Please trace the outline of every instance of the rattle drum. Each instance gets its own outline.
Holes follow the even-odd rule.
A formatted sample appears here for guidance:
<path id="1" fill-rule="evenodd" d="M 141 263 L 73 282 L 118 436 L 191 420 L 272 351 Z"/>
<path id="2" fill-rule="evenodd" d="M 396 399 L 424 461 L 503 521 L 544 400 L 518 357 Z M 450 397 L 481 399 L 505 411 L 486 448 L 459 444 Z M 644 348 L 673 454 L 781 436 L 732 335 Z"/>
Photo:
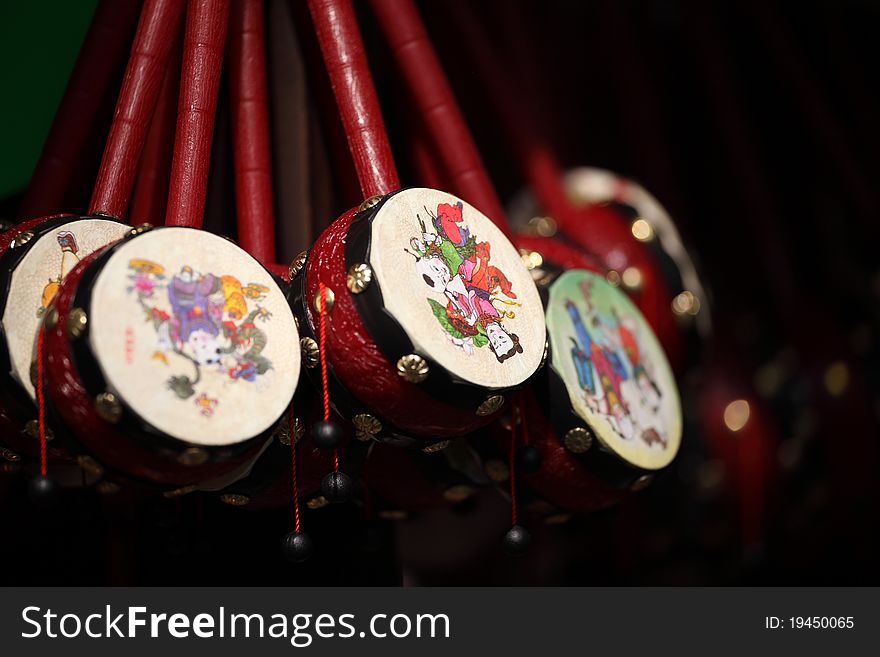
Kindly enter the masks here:
<path id="1" fill-rule="evenodd" d="M 627 491 L 641 489 L 676 456 L 681 441 L 682 421 L 679 397 L 673 373 L 656 336 L 629 297 L 600 271 L 593 259 L 558 241 L 547 237 L 520 236 L 516 239 L 524 260 L 537 282 L 545 309 L 549 345 L 548 362 L 532 389 L 524 392 L 521 409 L 530 443 L 541 451 L 543 464 L 538 471 L 523 478 L 534 493 L 558 506 L 573 511 L 591 511 L 617 502 Z M 509 438 L 496 430 L 499 444 Z"/>
<path id="2" fill-rule="evenodd" d="M 55 413 L 63 420 L 78 445 L 115 474 L 164 487 L 196 485 L 246 470 L 292 399 L 298 381 L 300 362 L 298 335 L 293 315 L 278 282 L 256 260 L 227 239 L 195 229 L 176 227 L 136 227 L 126 239 L 82 261 L 65 280 L 45 320 L 44 363 L 47 396 Z"/>
<path id="3" fill-rule="evenodd" d="M 54 215 L 20 223 L 0 236 L 0 369 L 3 380 L 0 386 L 0 412 L 4 419 L 3 443 L 17 454 L 37 458 L 39 453 L 35 381 L 35 344 L 41 321 L 57 293 L 63 279 L 81 260 L 107 244 L 121 239 L 130 228 L 117 220 L 96 216 Z M 68 455 L 51 443 L 47 451 L 50 461 L 57 465 L 70 462 Z M 51 438 L 55 435 L 50 428 L 46 435 Z"/>
<path id="4" fill-rule="evenodd" d="M 463 435 L 490 422 L 504 404 L 507 394 L 527 382 L 541 364 L 546 336 L 539 294 L 516 249 L 486 216 L 454 195 L 427 188 L 408 188 L 374 199 L 338 218 L 318 240 L 292 284 L 293 302 L 299 314 L 305 355 L 312 349 L 310 373 L 319 374 L 316 350 L 320 318 L 320 284 L 325 285 L 326 361 L 334 385 L 331 396 L 338 410 L 351 419 L 360 432 L 378 440 L 424 447 L 443 439 Z"/>

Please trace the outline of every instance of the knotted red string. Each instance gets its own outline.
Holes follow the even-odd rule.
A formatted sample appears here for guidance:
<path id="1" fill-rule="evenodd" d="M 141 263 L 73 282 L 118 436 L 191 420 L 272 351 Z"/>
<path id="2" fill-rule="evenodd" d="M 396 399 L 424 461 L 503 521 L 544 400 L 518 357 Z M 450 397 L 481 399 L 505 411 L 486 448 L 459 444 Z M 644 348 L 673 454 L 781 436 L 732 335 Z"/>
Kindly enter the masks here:
<path id="1" fill-rule="evenodd" d="M 45 405 L 43 387 L 43 345 L 44 331 L 41 326 L 38 334 L 36 359 L 37 373 L 36 390 L 38 410 L 38 422 L 40 449 L 40 467 L 42 476 L 47 476 L 47 445 L 45 429 Z"/>
<path id="2" fill-rule="evenodd" d="M 319 357 L 321 370 L 323 405 L 323 421 L 328 422 L 330 417 L 329 408 L 329 396 L 327 367 L 325 351 L 326 337 L 326 304 L 327 288 L 322 281 L 319 285 Z M 339 467 L 338 449 L 334 449 L 334 471 L 338 473 Z"/>

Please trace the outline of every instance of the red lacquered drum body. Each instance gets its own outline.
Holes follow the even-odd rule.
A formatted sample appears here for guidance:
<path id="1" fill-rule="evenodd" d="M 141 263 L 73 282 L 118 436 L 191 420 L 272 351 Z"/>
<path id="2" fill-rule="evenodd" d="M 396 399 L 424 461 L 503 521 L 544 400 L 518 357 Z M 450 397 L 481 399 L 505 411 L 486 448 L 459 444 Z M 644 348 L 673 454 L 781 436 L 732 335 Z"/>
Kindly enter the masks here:
<path id="1" fill-rule="evenodd" d="M 101 217 L 80 217 L 72 215 L 53 215 L 23 222 L 0 236 L 0 362 L 3 380 L 0 389 L 0 412 L 7 426 L 0 441 L 17 452 L 36 458 L 39 452 L 34 380 L 34 361 L 35 343 L 41 320 L 65 276 L 79 260 L 107 244 L 123 237 L 129 228 L 120 222 Z M 50 462 L 64 462 L 63 453 L 50 443 L 48 451 Z M 54 437 L 53 428 L 49 426 L 48 437 Z"/>
<path id="2" fill-rule="evenodd" d="M 439 439 L 462 435 L 488 423 L 503 405 L 507 392 L 523 384 L 539 368 L 545 340 L 539 295 L 516 250 L 484 215 L 448 193 L 419 188 L 392 193 L 362 212 L 350 211 L 335 221 L 315 244 L 305 265 L 305 279 L 292 285 L 301 289 L 304 334 L 318 332 L 319 318 L 316 305 L 321 283 L 332 292 L 333 306 L 326 314 L 326 358 L 329 369 L 342 390 L 336 402 L 346 416 L 369 415 L 376 423 L 373 435 L 381 440 L 386 434 L 412 436 L 421 447 Z"/>
<path id="3" fill-rule="evenodd" d="M 143 232 L 134 228 L 130 237 L 80 262 L 64 282 L 45 321 L 44 355 L 46 387 L 50 404 L 70 430 L 78 444 L 111 471 L 136 480 L 166 486 L 196 485 L 243 475 L 292 399 L 299 373 L 299 344 L 294 318 L 281 289 L 271 275 L 252 258 L 226 239 L 189 228 L 159 228 Z"/>
<path id="4" fill-rule="evenodd" d="M 704 340 L 712 329 L 707 296 L 696 268 L 670 215 L 655 197 L 638 183 L 608 170 L 592 167 L 580 167 L 568 171 L 564 177 L 564 191 L 572 208 L 572 214 L 581 220 L 568 222 L 557 235 L 557 239 L 571 242 L 593 253 L 602 254 L 603 269 L 613 270 L 654 329 L 662 343 L 671 362 L 677 371 L 692 357 L 692 353 L 684 353 L 683 329 L 692 325 Z M 531 193 L 522 193 L 511 204 L 511 218 L 520 229 L 545 235 L 557 230 L 547 218 L 537 216 L 542 212 Z"/>

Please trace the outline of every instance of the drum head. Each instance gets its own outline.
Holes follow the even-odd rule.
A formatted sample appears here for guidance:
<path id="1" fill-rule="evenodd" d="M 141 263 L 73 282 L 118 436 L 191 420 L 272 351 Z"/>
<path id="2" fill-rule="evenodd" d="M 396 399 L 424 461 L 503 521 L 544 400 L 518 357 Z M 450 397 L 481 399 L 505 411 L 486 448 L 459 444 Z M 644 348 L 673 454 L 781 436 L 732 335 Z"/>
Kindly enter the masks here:
<path id="1" fill-rule="evenodd" d="M 83 258 L 112 242 L 119 240 L 130 230 L 129 226 L 116 221 L 93 218 L 86 218 L 63 223 L 37 237 L 17 265 L 11 276 L 2 321 L 9 351 L 12 373 L 31 398 L 35 399 L 35 391 L 30 376 L 35 341 L 42 315 L 53 299 L 63 277 Z"/>
<path id="2" fill-rule="evenodd" d="M 88 313 L 90 346 L 109 386 L 133 412 L 150 425 L 179 440 L 207 446 L 220 446 L 241 443 L 266 431 L 278 420 L 293 397 L 300 369 L 299 340 L 294 318 L 282 291 L 271 276 L 257 261 L 227 239 L 201 231 L 177 227 L 152 230 L 117 246 L 94 280 Z"/>
<path id="3" fill-rule="evenodd" d="M 659 342 L 642 315 L 626 295 L 600 275 L 584 270 L 570 270 L 561 275 L 550 287 L 546 318 L 552 352 L 552 367 L 564 383 L 574 411 L 589 427 L 604 447 L 637 468 L 655 470 L 667 466 L 677 453 L 681 440 L 682 420 L 679 396 L 673 374 Z"/>
<path id="4" fill-rule="evenodd" d="M 384 310 L 402 327 L 418 353 L 431 358 L 458 379 L 486 388 L 505 388 L 521 384 L 538 369 L 543 354 L 546 334 L 539 294 L 517 251 L 504 235 L 488 218 L 473 207 L 448 193 L 426 188 L 411 188 L 391 195 L 378 209 L 372 220 L 368 262 L 382 291 Z"/>

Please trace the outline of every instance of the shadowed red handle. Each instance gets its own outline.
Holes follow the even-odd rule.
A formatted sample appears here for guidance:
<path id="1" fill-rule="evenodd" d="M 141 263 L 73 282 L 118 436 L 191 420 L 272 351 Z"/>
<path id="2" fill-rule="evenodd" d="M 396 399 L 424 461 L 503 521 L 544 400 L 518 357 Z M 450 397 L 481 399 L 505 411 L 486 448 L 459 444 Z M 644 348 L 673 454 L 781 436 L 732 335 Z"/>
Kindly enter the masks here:
<path id="1" fill-rule="evenodd" d="M 454 191 L 477 207 L 503 230 L 509 232 L 505 214 L 444 72 L 415 5 L 411 0 L 371 0 L 372 7 L 410 93 L 414 104 L 419 109 L 433 143 L 434 153 L 442 162 Z"/>
<path id="2" fill-rule="evenodd" d="M 186 23 L 177 124 L 166 220 L 166 225 L 202 228 L 215 115 L 229 12 L 229 0 L 190 0 Z"/>
<path id="3" fill-rule="evenodd" d="M 383 195 L 400 188 L 399 181 L 376 92 L 351 0 L 309 0 L 309 6 L 321 50 L 364 196 Z"/>
<path id="4" fill-rule="evenodd" d="M 229 75 L 232 106 L 235 182 L 238 236 L 240 245 L 263 264 L 273 261 L 275 256 L 275 243 L 269 126 L 266 58 L 262 0 L 233 0 L 231 10 L 229 44 Z"/>
<path id="5" fill-rule="evenodd" d="M 144 147 L 131 202 L 127 215 L 129 221 L 133 224 L 145 223 L 160 224 L 164 222 L 165 209 L 167 205 L 177 109 L 178 93 L 180 76 L 181 44 L 182 35 L 179 34 L 165 77 Z"/>
<path id="6" fill-rule="evenodd" d="M 89 210 L 90 214 L 104 213 L 119 217 L 125 216 L 131 194 L 138 166 L 164 77 L 169 62 L 185 4 L 183 0 L 147 0 L 144 5 L 98 174 Z"/>
<path id="7" fill-rule="evenodd" d="M 43 215 L 57 211 L 62 204 L 101 106 L 105 91 L 112 81 L 128 47 L 128 40 L 141 3 L 137 0 L 102 0 L 96 10 L 45 143 L 20 210 L 21 216 Z"/>

